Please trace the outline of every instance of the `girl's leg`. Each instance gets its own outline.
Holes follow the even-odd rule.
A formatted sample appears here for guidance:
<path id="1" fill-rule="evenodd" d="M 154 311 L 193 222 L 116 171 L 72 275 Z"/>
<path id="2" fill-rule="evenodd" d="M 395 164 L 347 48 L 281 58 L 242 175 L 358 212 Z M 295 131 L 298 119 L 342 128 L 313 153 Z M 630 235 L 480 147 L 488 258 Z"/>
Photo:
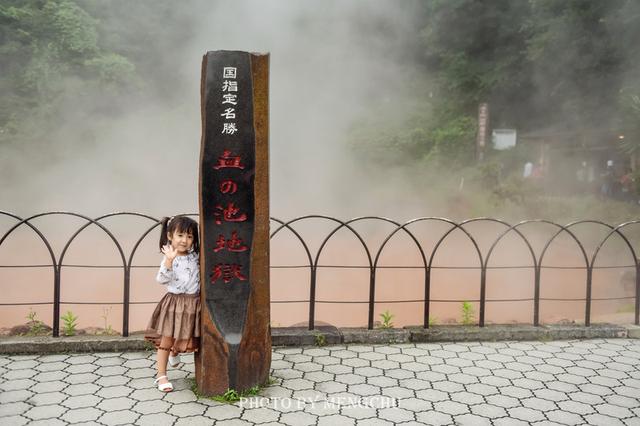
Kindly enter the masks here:
<path id="1" fill-rule="evenodd" d="M 166 376 L 168 357 L 172 347 L 173 343 L 173 338 L 166 336 L 162 336 L 160 344 L 157 353 L 157 377 Z M 167 383 L 169 379 L 164 378 L 158 381 L 159 384 Z"/>

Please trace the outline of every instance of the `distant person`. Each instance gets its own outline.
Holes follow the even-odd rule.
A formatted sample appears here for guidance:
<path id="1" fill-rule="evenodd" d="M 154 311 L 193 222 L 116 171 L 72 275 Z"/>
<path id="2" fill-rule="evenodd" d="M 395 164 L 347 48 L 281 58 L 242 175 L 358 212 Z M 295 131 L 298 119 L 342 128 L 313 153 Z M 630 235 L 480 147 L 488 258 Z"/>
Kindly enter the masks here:
<path id="1" fill-rule="evenodd" d="M 527 162 L 524 166 L 523 174 L 523 178 L 525 179 L 529 178 L 532 174 L 533 167 L 533 163 L 531 162 Z"/>
<path id="2" fill-rule="evenodd" d="M 200 285 L 198 224 L 184 215 L 170 218 L 163 218 L 159 245 L 164 257 L 156 277 L 156 282 L 167 286 L 167 293 L 159 302 L 151 317 L 145 338 L 153 343 L 157 349 L 157 375 L 154 383 L 161 392 L 169 392 L 174 389 L 167 376 L 167 363 L 174 368 L 180 364 L 180 353 L 197 351 L 199 347 L 201 307 L 199 293 Z"/>
<path id="3" fill-rule="evenodd" d="M 613 192 L 613 185 L 615 180 L 613 166 L 613 161 L 608 159 L 607 163 L 607 167 L 601 175 L 602 184 L 601 187 L 601 195 L 605 197 L 611 197 Z"/>
<path id="4" fill-rule="evenodd" d="M 627 169 L 625 174 L 622 175 L 619 180 L 621 194 L 621 198 L 625 201 L 629 201 L 633 199 L 633 193 L 634 181 L 631 169 Z"/>

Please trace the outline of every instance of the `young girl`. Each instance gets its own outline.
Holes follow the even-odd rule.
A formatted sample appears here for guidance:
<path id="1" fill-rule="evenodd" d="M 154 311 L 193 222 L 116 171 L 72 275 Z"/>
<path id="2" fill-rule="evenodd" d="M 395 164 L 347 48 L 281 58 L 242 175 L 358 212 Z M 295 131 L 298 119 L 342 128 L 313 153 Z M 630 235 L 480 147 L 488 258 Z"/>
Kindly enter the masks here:
<path id="1" fill-rule="evenodd" d="M 152 315 L 145 338 L 153 343 L 157 349 L 157 376 L 154 382 L 160 391 L 169 392 L 173 390 L 173 385 L 169 382 L 166 373 L 167 361 L 173 368 L 180 363 L 180 353 L 197 351 L 199 345 L 200 327 L 200 314 L 201 310 L 199 292 L 200 287 L 198 226 L 195 221 L 185 216 L 177 216 L 163 219 L 160 240 L 160 249 L 164 256 L 156 278 L 159 283 L 167 286 L 167 294 L 161 299 Z"/>

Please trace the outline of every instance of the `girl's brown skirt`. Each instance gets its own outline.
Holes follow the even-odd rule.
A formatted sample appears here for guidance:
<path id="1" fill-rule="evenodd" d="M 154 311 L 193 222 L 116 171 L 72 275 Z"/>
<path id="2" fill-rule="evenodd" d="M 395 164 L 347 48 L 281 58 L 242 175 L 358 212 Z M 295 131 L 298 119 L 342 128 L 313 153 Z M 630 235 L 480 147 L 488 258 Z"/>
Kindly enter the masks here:
<path id="1" fill-rule="evenodd" d="M 200 337 L 200 317 L 201 311 L 199 294 L 179 294 L 167 293 L 159 302 L 148 324 L 145 339 L 153 343 L 158 348 L 178 353 L 189 352 L 194 352 L 198 350 Z M 173 346 L 165 347 L 170 340 L 166 338 L 173 338 Z"/>

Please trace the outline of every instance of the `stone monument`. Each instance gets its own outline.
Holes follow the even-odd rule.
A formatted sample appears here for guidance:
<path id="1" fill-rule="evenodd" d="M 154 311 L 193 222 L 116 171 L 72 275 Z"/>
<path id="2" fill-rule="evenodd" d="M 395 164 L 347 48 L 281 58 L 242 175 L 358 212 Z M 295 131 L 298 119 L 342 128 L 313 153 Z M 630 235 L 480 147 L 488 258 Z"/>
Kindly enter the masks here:
<path id="1" fill-rule="evenodd" d="M 220 395 L 230 388 L 239 391 L 267 382 L 270 370 L 271 351 L 269 274 L 268 114 L 268 55 L 236 51 L 212 51 L 203 56 L 201 81 L 202 135 L 200 161 L 199 198 L 201 230 L 201 294 L 202 308 L 200 349 L 195 358 L 196 380 L 199 391 L 206 395 Z"/>

